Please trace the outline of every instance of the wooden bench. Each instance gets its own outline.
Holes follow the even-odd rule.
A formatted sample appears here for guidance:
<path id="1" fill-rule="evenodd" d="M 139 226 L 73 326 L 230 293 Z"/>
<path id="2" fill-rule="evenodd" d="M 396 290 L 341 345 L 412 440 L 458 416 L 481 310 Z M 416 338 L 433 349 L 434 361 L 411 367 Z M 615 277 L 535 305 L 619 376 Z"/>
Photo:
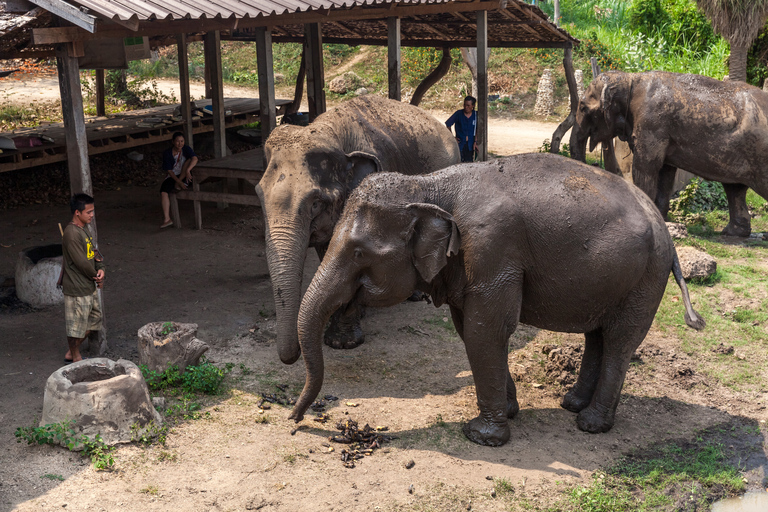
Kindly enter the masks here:
<path id="1" fill-rule="evenodd" d="M 176 228 L 181 228 L 181 221 L 178 206 L 178 199 L 194 201 L 195 229 L 202 229 L 201 201 L 250 205 L 259 206 L 260 202 L 257 196 L 243 193 L 242 183 L 247 182 L 254 186 L 258 184 L 264 172 L 264 163 L 263 152 L 261 148 L 239 153 L 220 159 L 211 160 L 197 164 L 192 170 L 193 190 L 183 190 L 170 194 L 171 208 L 171 217 Z M 200 184 L 208 178 L 235 178 L 241 180 L 240 193 L 200 191 Z"/>

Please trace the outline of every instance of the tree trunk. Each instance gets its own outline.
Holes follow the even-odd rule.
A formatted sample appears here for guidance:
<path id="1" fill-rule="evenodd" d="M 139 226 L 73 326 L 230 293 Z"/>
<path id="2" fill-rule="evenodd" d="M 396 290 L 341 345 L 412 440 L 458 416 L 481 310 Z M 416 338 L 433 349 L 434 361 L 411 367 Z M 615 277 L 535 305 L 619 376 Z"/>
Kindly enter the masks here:
<path id="1" fill-rule="evenodd" d="M 746 76 L 747 59 L 749 48 L 749 46 L 739 46 L 732 43 L 731 47 L 729 67 L 729 76 L 730 80 L 737 81 L 746 82 L 747 74 Z"/>

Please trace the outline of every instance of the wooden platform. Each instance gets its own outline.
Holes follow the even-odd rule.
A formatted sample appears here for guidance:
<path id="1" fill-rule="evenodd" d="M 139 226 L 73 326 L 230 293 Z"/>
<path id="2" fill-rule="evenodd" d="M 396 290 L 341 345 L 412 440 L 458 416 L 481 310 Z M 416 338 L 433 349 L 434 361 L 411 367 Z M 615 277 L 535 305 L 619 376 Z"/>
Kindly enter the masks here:
<path id="1" fill-rule="evenodd" d="M 239 153 L 221 159 L 209 160 L 198 164 L 192 169 L 193 183 L 193 191 L 183 190 L 170 194 L 171 206 L 171 215 L 175 228 L 182 228 L 178 205 L 178 199 L 194 201 L 195 229 L 202 229 L 201 201 L 218 202 L 259 206 L 260 202 L 257 196 L 253 194 L 245 194 L 241 187 L 240 193 L 236 194 L 225 192 L 209 192 L 200 190 L 200 184 L 208 178 L 234 178 L 239 180 L 241 184 L 246 182 L 256 186 L 264 173 L 264 157 L 263 152 L 261 148 Z"/>
<path id="2" fill-rule="evenodd" d="M 182 121 L 155 127 L 136 126 L 142 119 L 171 116 L 178 105 L 164 106 L 132 111 L 108 117 L 90 118 L 86 119 L 86 134 L 88 142 L 88 154 L 92 155 L 160 142 L 167 142 L 174 131 L 182 131 Z M 42 146 L 4 150 L 0 155 L 0 172 L 22 169 L 67 160 L 64 123 L 55 123 L 45 126 L 20 129 L 0 135 L 12 138 L 28 136 L 45 135 L 54 139 L 54 143 L 44 142 Z M 258 98 L 228 98 L 224 100 L 226 127 L 234 127 L 258 121 L 260 105 Z M 198 120 L 193 121 L 193 134 L 213 131 L 213 116 L 204 115 Z M 277 115 L 281 115 L 286 107 L 292 101 L 277 99 Z M 200 109 L 211 105 L 211 100 L 196 100 L 195 104 Z"/>

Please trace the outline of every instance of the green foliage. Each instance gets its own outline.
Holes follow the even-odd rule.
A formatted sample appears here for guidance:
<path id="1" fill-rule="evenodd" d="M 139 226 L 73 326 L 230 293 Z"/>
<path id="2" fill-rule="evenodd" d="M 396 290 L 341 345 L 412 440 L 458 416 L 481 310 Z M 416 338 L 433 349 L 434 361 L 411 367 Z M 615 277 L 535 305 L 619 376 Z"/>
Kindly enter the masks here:
<path id="1" fill-rule="evenodd" d="M 70 421 L 36 427 L 18 427 L 14 434 L 18 442 L 26 441 L 30 445 L 36 444 L 40 445 L 44 444 L 61 445 L 72 451 L 81 450 L 82 455 L 89 457 L 97 470 L 104 470 L 112 468 L 115 462 L 113 457 L 114 447 L 108 446 L 98 434 L 92 439 L 85 435 L 78 436 L 73 428 L 74 422 Z"/>
<path id="2" fill-rule="evenodd" d="M 684 217 L 688 215 L 717 210 L 728 209 L 728 204 L 726 195 L 721 183 L 704 180 L 700 178 L 695 178 L 679 193 L 678 197 L 670 202 L 670 212 L 677 217 Z"/>
<path id="3" fill-rule="evenodd" d="M 161 325 L 161 329 L 160 334 L 165 335 L 167 335 L 176 331 L 176 328 L 173 322 L 165 322 Z"/>
<path id="4" fill-rule="evenodd" d="M 671 22 L 671 16 L 664 8 L 662 4 L 662 0 L 633 0 L 628 14 L 629 22 L 629 26 L 631 30 L 647 35 L 651 34 L 659 27 L 667 25 Z"/>
<path id="5" fill-rule="evenodd" d="M 223 368 L 219 368 L 203 358 L 199 366 L 187 366 L 181 375 L 178 367 L 174 365 L 161 372 L 149 370 L 146 365 L 139 365 L 140 369 L 149 388 L 154 391 L 180 387 L 186 393 L 217 394 L 224 378 L 233 369 L 233 364 L 229 363 Z"/>
<path id="6" fill-rule="evenodd" d="M 545 139 L 542 144 L 537 151 L 540 153 L 549 153 L 551 150 L 551 143 L 549 139 Z M 559 152 L 557 153 L 566 157 L 570 157 L 570 147 L 568 143 L 563 143 Z"/>
<path id="7" fill-rule="evenodd" d="M 597 32 L 593 30 L 586 37 L 581 40 L 581 44 L 574 49 L 574 56 L 586 59 L 595 57 L 598 65 L 602 71 L 623 70 L 626 68 L 626 64 L 620 57 L 616 56 L 611 49 L 600 41 Z M 589 83 L 585 83 L 585 88 L 588 84 Z"/>
<path id="8" fill-rule="evenodd" d="M 152 444 L 156 442 L 165 445 L 169 431 L 168 426 L 156 424 L 152 419 L 148 424 L 142 427 L 137 423 L 131 424 L 131 441 L 146 445 Z"/>
<path id="9" fill-rule="evenodd" d="M 401 69 L 403 83 L 416 88 L 422 80 L 439 64 L 442 56 L 442 49 L 438 48 L 410 47 L 402 48 L 401 58 L 402 62 Z"/>
<path id="10" fill-rule="evenodd" d="M 762 87 L 765 81 L 768 77 L 768 23 L 759 34 L 753 43 L 748 54 L 747 67 L 747 82 L 758 87 Z"/>

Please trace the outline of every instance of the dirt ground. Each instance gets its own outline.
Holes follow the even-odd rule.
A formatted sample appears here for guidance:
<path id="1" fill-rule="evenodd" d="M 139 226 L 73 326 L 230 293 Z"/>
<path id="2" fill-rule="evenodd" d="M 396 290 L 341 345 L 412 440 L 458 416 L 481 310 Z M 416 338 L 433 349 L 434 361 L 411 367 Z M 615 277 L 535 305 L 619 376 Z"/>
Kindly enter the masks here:
<path id="1" fill-rule="evenodd" d="M 508 510 L 510 501 L 492 497 L 493 479 L 509 481 L 517 497 L 536 507 L 549 506 L 563 485 L 591 482 L 592 474 L 624 453 L 691 436 L 695 431 L 722 426 L 764 427 L 767 396 L 736 393 L 689 370 L 693 365 L 676 340 L 652 329 L 637 354 L 626 381 L 614 428 L 606 434 L 588 435 L 576 429 L 575 415 L 558 406 L 579 365 L 583 336 L 544 332 L 523 325 L 514 336 L 508 363 L 517 380 L 521 412 L 510 423 L 513 439 L 501 448 L 478 447 L 463 437 L 460 425 L 477 414 L 471 371 L 460 340 L 450 325 L 448 310 L 423 303 L 405 303 L 385 310 L 370 310 L 364 322 L 367 343 L 352 351 L 325 349 L 326 375 L 322 394 L 340 398 L 326 406 L 332 420 L 321 424 L 308 415 L 298 430 L 287 418 L 291 408 L 275 405 L 259 413 L 263 392 L 297 396 L 305 380 L 302 362 L 287 367 L 278 361 L 274 339 L 274 306 L 264 251 L 262 218 L 258 208 L 233 206 L 221 211 L 212 204 L 203 205 L 203 231 L 192 230 L 192 204 L 180 204 L 185 229 L 157 230 L 160 219 L 157 188 L 127 186 L 95 195 L 100 244 L 109 270 L 104 292 L 109 344 L 108 357 L 137 360 L 137 330 L 148 322 L 169 320 L 199 323 L 199 338 L 210 344 L 209 358 L 217 364 L 234 363 L 224 394 L 206 400 L 202 418 L 183 422 L 171 431 L 165 445 L 119 447 L 113 472 L 96 472 L 87 460 L 60 448 L 15 443 L 13 432 L 40 419 L 46 378 L 64 363 L 63 306 L 32 310 L 6 297 L 0 312 L 0 510 L 138 510 L 250 510 L 273 511 L 316 510 Z M 59 241 L 57 223 L 69 220 L 68 208 L 34 205 L 0 212 L 0 282 L 13 275 L 19 249 Z M 329 444 L 328 437 L 338 434 L 336 422 L 349 419 L 388 429 L 384 433 L 396 438 L 349 469 L 339 460 L 343 445 Z M 499 155 L 534 149 L 555 130 L 552 124 L 505 125 L 507 131 L 492 131 Z M 734 441 L 750 489 L 764 488 L 767 466 L 762 434 Z M 305 264 L 305 286 L 319 263 L 311 250 Z"/>

